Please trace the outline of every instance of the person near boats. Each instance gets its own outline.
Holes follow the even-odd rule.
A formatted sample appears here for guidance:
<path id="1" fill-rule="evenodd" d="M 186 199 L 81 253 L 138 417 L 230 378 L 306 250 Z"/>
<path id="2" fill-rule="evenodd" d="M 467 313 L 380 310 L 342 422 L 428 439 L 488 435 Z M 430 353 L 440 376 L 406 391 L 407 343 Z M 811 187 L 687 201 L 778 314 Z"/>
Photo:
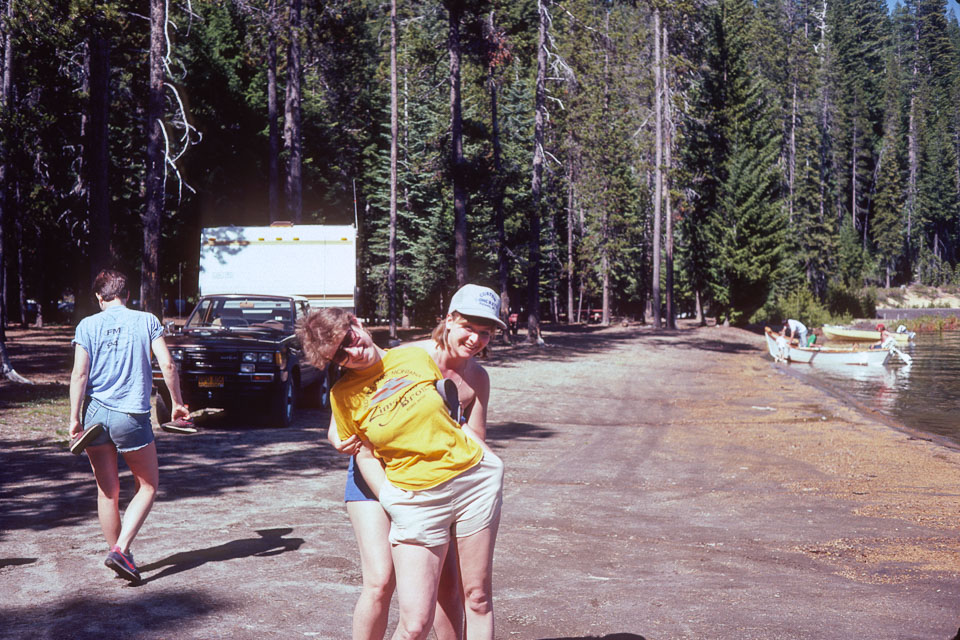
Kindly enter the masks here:
<path id="1" fill-rule="evenodd" d="M 795 319 L 785 319 L 782 324 L 780 335 L 786 336 L 789 343 L 795 338 L 798 340 L 797 345 L 801 347 L 807 347 L 808 328 L 801 322 Z"/>
<path id="2" fill-rule="evenodd" d="M 870 348 L 877 349 L 885 347 L 889 341 L 895 340 L 895 339 L 892 333 L 888 331 L 883 323 L 879 323 L 876 325 L 876 329 L 880 334 L 880 338 L 876 343 L 872 344 Z"/>
<path id="3" fill-rule="evenodd" d="M 503 464 L 468 427 L 463 428 L 451 417 L 434 386 L 445 375 L 424 349 L 408 346 L 386 352 L 377 347 L 356 317 L 340 309 L 324 309 L 308 316 L 298 332 L 311 359 L 320 366 L 332 360 L 346 370 L 331 392 L 337 436 L 343 444 L 360 438 L 376 457 L 358 455 L 356 464 L 371 485 L 370 460 L 384 478 L 379 486 L 369 486 L 365 497 L 379 497 L 380 503 L 372 503 L 389 517 L 389 524 L 381 516 L 379 526 L 358 528 L 355 520 L 366 586 L 377 579 L 392 591 L 390 560 L 381 556 L 389 544 L 400 611 L 397 637 L 424 637 L 433 622 L 441 567 L 453 531 L 459 552 L 460 577 L 466 602 L 465 615 L 471 637 L 493 638 L 492 557 L 502 499 Z M 490 289 L 475 287 L 453 298 L 444 344 L 464 347 L 464 359 L 459 388 L 461 400 L 467 400 L 467 426 L 474 415 L 481 417 L 486 410 L 475 403 L 488 393 L 471 373 L 470 361 L 479 342 L 490 342 L 485 319 L 500 327 L 498 297 Z M 354 637 L 382 637 L 385 623 L 358 635 L 369 616 L 386 618 L 383 606 L 355 612 Z M 464 397 L 463 386 L 472 376 L 477 386 L 473 402 Z M 467 336 L 475 330 L 485 334 L 482 341 Z M 460 305 L 457 300 L 472 302 L 475 308 Z"/>

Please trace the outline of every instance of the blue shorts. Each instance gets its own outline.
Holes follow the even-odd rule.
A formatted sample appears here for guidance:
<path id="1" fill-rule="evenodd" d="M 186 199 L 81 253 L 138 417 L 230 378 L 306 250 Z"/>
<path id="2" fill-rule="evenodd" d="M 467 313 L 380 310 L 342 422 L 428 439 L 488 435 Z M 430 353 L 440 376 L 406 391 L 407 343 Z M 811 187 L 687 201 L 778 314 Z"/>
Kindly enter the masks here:
<path id="1" fill-rule="evenodd" d="M 355 456 L 351 456 L 348 467 L 344 496 L 344 502 L 359 501 L 377 501 L 377 497 L 370 488 L 356 467 L 355 460 Z"/>
<path id="2" fill-rule="evenodd" d="M 119 452 L 129 452 L 143 448 L 155 441 L 149 412 L 145 413 L 129 413 L 112 410 L 106 407 L 94 398 L 90 398 L 88 407 L 85 412 L 84 425 L 88 427 L 98 423 L 104 426 L 105 432 L 87 446 L 95 446 L 113 443 Z"/>

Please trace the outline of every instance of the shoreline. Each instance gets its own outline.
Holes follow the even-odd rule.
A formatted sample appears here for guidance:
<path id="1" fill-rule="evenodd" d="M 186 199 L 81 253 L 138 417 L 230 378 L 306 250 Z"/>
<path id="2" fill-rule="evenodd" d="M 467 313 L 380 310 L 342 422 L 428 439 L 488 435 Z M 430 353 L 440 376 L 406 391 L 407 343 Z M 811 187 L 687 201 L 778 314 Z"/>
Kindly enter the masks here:
<path id="1" fill-rule="evenodd" d="M 960 441 L 945 435 L 935 433 L 907 425 L 897 419 L 867 405 L 851 394 L 832 387 L 813 376 L 797 369 L 802 365 L 780 364 L 770 361 L 769 364 L 776 369 L 799 380 L 805 384 L 836 399 L 861 413 L 867 418 L 884 424 L 890 428 L 908 435 L 917 440 L 925 440 L 954 451 L 960 452 Z"/>

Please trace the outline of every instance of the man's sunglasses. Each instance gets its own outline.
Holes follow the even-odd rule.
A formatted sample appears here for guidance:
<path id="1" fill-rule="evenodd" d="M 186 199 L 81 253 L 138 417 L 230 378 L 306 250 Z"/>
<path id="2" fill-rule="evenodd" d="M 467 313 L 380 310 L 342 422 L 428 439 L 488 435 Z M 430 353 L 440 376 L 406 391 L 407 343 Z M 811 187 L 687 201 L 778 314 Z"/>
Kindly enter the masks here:
<path id="1" fill-rule="evenodd" d="M 342 364 L 348 357 L 345 351 L 354 342 L 354 336 L 353 329 L 349 328 L 334 354 L 331 360 L 334 364 Z"/>

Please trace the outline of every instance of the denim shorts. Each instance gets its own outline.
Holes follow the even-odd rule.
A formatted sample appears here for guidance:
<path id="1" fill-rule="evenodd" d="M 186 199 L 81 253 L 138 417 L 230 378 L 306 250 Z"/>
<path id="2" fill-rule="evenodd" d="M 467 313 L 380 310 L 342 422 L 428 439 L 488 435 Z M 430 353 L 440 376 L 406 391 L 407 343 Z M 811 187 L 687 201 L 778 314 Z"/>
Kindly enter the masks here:
<path id="1" fill-rule="evenodd" d="M 129 413 L 113 410 L 106 407 L 94 398 L 90 398 L 85 414 L 84 424 L 86 428 L 98 423 L 103 424 L 105 432 L 87 446 L 95 446 L 113 443 L 119 452 L 131 452 L 145 447 L 154 441 L 153 429 L 149 413 Z"/>
<path id="2" fill-rule="evenodd" d="M 351 456 L 348 467 L 344 496 L 344 502 L 363 501 L 377 501 L 377 497 L 370 488 L 357 468 L 355 456 Z"/>

